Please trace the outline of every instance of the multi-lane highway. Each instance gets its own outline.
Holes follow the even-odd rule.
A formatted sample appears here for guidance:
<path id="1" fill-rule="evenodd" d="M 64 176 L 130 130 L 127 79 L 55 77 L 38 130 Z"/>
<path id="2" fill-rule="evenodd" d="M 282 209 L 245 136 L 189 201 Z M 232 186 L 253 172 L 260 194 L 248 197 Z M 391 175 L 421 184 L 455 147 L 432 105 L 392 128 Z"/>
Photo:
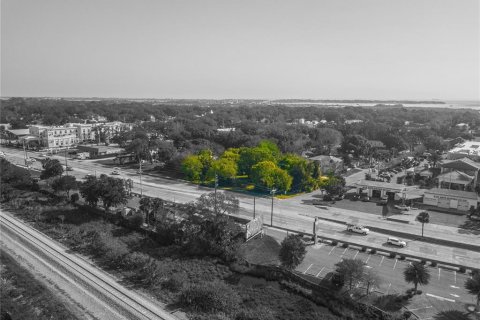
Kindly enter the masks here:
<path id="1" fill-rule="evenodd" d="M 419 225 L 407 225 L 383 220 L 379 217 L 360 212 L 346 210 L 340 211 L 333 208 L 326 208 L 303 204 L 298 200 L 274 200 L 273 211 L 273 220 L 271 215 L 272 201 L 268 198 L 255 198 L 255 214 L 264 216 L 264 223 L 292 230 L 311 233 L 314 217 L 332 218 L 352 222 L 360 222 L 367 225 L 378 226 L 385 230 L 400 230 L 404 232 L 410 232 L 416 236 L 411 239 L 405 239 L 409 245 L 405 248 L 399 248 L 388 246 L 386 242 L 388 231 L 384 233 L 372 232 L 367 236 L 354 235 L 346 232 L 343 224 L 322 220 L 320 227 L 320 235 L 341 241 L 353 242 L 363 246 L 372 247 L 385 250 L 396 251 L 400 254 L 405 254 L 448 263 L 461 265 L 471 268 L 480 268 L 480 250 L 468 250 L 452 246 L 432 244 L 417 239 L 420 227 Z M 191 201 L 206 192 L 211 192 L 211 189 L 193 185 L 183 181 L 175 180 L 149 175 L 143 175 L 141 187 L 139 177 L 135 170 L 121 168 L 117 177 L 134 180 L 134 191 L 146 195 L 182 203 Z M 69 159 L 67 163 L 75 169 L 67 173 L 82 179 L 86 174 L 111 174 L 114 165 L 104 165 L 105 161 L 91 160 L 75 160 Z M 480 243 L 480 236 L 459 234 L 455 228 L 436 225 L 432 225 L 427 227 L 437 229 L 436 237 L 457 240 L 461 243 Z M 251 196 L 236 194 L 240 202 L 241 210 L 240 214 L 247 217 L 253 217 L 254 200 Z M 4 149 L 9 160 L 15 163 L 23 164 L 24 153 L 22 149 Z M 30 153 L 31 157 L 40 159 L 40 153 Z M 33 164 L 34 168 L 41 169 L 39 161 Z M 58 155 L 54 157 L 64 162 L 64 158 Z"/>
<path id="2" fill-rule="evenodd" d="M 11 252 L 16 256 L 20 256 L 30 264 L 41 271 L 42 275 L 55 284 L 68 298 L 73 304 L 81 307 L 87 313 L 83 316 L 88 319 L 164 319 L 173 320 L 178 318 L 163 309 L 160 304 L 124 287 L 116 282 L 112 277 L 77 255 L 68 252 L 68 250 L 36 230 L 5 212 L 0 212 L 0 228 L 2 235 L 0 242 L 5 249 Z"/>

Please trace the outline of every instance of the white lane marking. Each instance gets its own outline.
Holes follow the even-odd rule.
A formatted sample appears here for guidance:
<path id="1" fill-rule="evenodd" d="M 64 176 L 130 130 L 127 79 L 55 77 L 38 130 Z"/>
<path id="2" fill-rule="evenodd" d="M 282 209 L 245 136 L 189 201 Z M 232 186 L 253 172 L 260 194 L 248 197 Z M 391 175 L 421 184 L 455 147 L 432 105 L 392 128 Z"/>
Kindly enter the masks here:
<path id="1" fill-rule="evenodd" d="M 360 251 L 357 251 L 353 258 L 354 259 L 355 259 L 359 252 Z"/>
<path id="2" fill-rule="evenodd" d="M 427 307 L 423 307 L 412 309 L 407 309 L 410 311 L 415 311 L 423 309 L 433 308 L 433 306 L 425 306 Z M 431 319 L 433 318 L 424 318 L 421 320 Z"/>
<path id="3" fill-rule="evenodd" d="M 460 296 L 456 294 L 451 294 L 450 292 L 450 295 L 457 298 L 460 297 Z"/>
<path id="4" fill-rule="evenodd" d="M 385 256 L 382 256 L 381 262 L 380 262 L 379 266 L 381 266 L 384 260 Z"/>
<path id="5" fill-rule="evenodd" d="M 441 268 L 438 268 L 438 280 L 440 280 L 441 274 Z"/>
<path id="6" fill-rule="evenodd" d="M 322 267 L 322 269 L 317 273 L 316 277 L 318 277 L 324 269 L 325 267 L 326 266 Z"/>
<path id="7" fill-rule="evenodd" d="M 313 265 L 312 263 L 303 273 L 306 274 L 306 273 Z"/>
<path id="8" fill-rule="evenodd" d="M 366 260 L 365 263 L 368 263 L 369 259 L 370 259 L 371 255 L 369 255 Z"/>
<path id="9" fill-rule="evenodd" d="M 440 300 L 443 301 L 455 302 L 455 300 L 447 298 L 446 298 L 439 296 L 434 295 L 429 293 L 426 294 L 426 295 Z"/>
<path id="10" fill-rule="evenodd" d="M 457 280 L 456 282 L 456 272 L 454 269 L 454 282 L 456 285 Z"/>
<path id="11" fill-rule="evenodd" d="M 389 283 L 388 287 L 385 294 L 388 295 L 389 290 L 391 286 L 391 283 Z"/>
<path id="12" fill-rule="evenodd" d="M 452 285 L 450 285 L 450 287 L 455 289 L 459 289 L 459 287 Z"/>
<path id="13" fill-rule="evenodd" d="M 398 261 L 398 259 L 396 259 L 393 269 L 394 271 L 396 266 L 396 265 Z"/>
<path id="14" fill-rule="evenodd" d="M 332 253 L 335 248 L 335 246 L 333 246 L 329 253 L 329 255 Z"/>
<path id="15" fill-rule="evenodd" d="M 371 269 L 369 268 L 374 268 L 372 266 L 366 265 L 365 267 Z"/>
<path id="16" fill-rule="evenodd" d="M 344 252 L 341 254 L 343 256 L 346 252 L 348 249 L 349 248 L 345 248 Z"/>

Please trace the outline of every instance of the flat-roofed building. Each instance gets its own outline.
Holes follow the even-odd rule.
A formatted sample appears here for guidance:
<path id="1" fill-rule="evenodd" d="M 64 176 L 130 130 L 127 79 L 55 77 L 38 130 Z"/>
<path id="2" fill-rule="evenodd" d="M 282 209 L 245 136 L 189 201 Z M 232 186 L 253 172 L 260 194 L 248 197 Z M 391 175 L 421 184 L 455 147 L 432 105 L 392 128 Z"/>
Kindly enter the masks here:
<path id="1" fill-rule="evenodd" d="M 475 192 L 471 192 L 456 190 L 445 189 L 435 188 L 436 189 L 425 190 L 423 201 L 424 204 L 448 209 L 454 209 L 462 211 L 468 211 L 472 206 L 477 209 L 478 203 L 478 197 Z"/>
<path id="2" fill-rule="evenodd" d="M 451 149 L 447 154 L 447 159 L 452 160 L 464 158 L 466 157 L 476 161 L 480 161 L 480 142 L 476 141 L 465 141 L 462 143 L 457 144 L 453 149 Z"/>
<path id="3" fill-rule="evenodd" d="M 73 146 L 78 143 L 76 128 L 75 127 L 55 126 L 40 126 L 37 125 L 29 127 L 29 133 L 37 137 L 38 137 L 40 146 L 47 148 L 64 148 Z"/>

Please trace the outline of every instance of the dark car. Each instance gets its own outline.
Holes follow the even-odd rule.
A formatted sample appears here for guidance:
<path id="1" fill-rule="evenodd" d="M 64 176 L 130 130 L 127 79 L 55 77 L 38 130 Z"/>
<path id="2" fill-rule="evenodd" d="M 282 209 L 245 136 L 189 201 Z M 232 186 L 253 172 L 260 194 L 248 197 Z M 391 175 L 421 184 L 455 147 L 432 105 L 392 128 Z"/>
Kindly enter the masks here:
<path id="1" fill-rule="evenodd" d="M 333 197 L 329 194 L 327 194 L 323 196 L 323 200 L 326 201 L 332 201 L 333 199 Z"/>
<path id="2" fill-rule="evenodd" d="M 366 202 L 370 201 L 370 198 L 366 195 L 362 195 L 360 198 L 361 201 Z"/>
<path id="3" fill-rule="evenodd" d="M 356 201 L 360 199 L 360 196 L 358 194 L 354 194 L 351 199 L 354 201 Z"/>

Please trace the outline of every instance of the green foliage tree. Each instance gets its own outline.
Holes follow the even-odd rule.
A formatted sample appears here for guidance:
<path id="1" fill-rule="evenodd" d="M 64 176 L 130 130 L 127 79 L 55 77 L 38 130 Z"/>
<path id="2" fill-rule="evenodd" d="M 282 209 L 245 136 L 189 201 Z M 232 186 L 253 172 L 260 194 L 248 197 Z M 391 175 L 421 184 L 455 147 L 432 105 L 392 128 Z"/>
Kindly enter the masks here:
<path id="1" fill-rule="evenodd" d="M 43 170 L 41 173 L 40 178 L 42 179 L 46 179 L 62 175 L 63 171 L 64 171 L 62 166 L 59 160 L 47 158 L 42 163 Z"/>
<path id="2" fill-rule="evenodd" d="M 306 247 L 305 243 L 301 240 L 301 236 L 289 234 L 283 241 L 282 240 L 279 256 L 282 266 L 290 270 L 294 270 L 303 260 L 306 254 Z"/>
<path id="3" fill-rule="evenodd" d="M 201 180 L 201 176 L 203 167 L 202 163 L 197 155 L 192 155 L 185 157 L 185 158 L 182 162 L 181 169 L 182 171 L 185 175 L 187 179 L 191 181 L 198 182 Z"/>
<path id="4" fill-rule="evenodd" d="M 275 163 L 276 160 L 270 149 L 257 147 L 251 148 L 247 148 L 245 147 L 240 149 L 240 154 L 238 162 L 238 170 L 240 173 L 250 175 L 252 170 L 255 165 L 261 162 L 268 161 Z"/>
<path id="5" fill-rule="evenodd" d="M 64 191 L 67 198 L 69 198 L 69 194 L 72 189 L 76 189 L 78 185 L 75 176 L 62 176 L 57 178 L 52 182 L 51 186 L 55 192 Z"/>
<path id="6" fill-rule="evenodd" d="M 417 220 L 418 221 L 422 223 L 422 238 L 424 235 L 424 225 L 425 223 L 429 223 L 429 213 L 425 211 L 423 211 L 419 213 L 416 218 Z"/>
<path id="7" fill-rule="evenodd" d="M 414 285 L 414 290 L 417 291 L 418 284 L 424 285 L 428 284 L 430 279 L 430 275 L 429 271 L 426 267 L 426 266 L 418 262 L 412 262 L 404 271 L 404 277 L 406 282 L 409 283 L 413 283 Z"/>
<path id="8" fill-rule="evenodd" d="M 161 198 L 156 198 L 144 197 L 140 199 L 139 205 L 140 203 L 139 209 L 145 214 L 146 218 L 146 222 L 149 224 L 153 224 L 158 220 L 163 222 L 165 217 L 164 206 L 164 202 Z"/>
<path id="9" fill-rule="evenodd" d="M 336 273 L 340 275 L 348 284 L 350 291 L 358 283 L 362 281 L 363 279 L 365 266 L 362 260 L 358 259 L 345 259 L 335 264 L 336 268 Z"/>
<path id="10" fill-rule="evenodd" d="M 291 176 L 285 171 L 277 167 L 275 163 L 271 161 L 263 161 L 258 163 L 252 167 L 251 179 L 254 183 L 258 185 L 263 186 L 269 189 L 276 188 L 277 190 L 288 191 L 290 188 L 293 180 Z"/>
<path id="11" fill-rule="evenodd" d="M 468 279 L 465 283 L 465 289 L 471 294 L 476 296 L 477 300 L 477 310 L 480 310 L 480 272 L 476 271 L 478 272 L 474 273 L 472 277 Z"/>
<path id="12" fill-rule="evenodd" d="M 223 158 L 213 161 L 207 175 L 210 178 L 214 178 L 216 173 L 220 181 L 227 182 L 235 179 L 237 172 L 238 168 L 237 164 L 233 159 L 227 158 Z"/>

